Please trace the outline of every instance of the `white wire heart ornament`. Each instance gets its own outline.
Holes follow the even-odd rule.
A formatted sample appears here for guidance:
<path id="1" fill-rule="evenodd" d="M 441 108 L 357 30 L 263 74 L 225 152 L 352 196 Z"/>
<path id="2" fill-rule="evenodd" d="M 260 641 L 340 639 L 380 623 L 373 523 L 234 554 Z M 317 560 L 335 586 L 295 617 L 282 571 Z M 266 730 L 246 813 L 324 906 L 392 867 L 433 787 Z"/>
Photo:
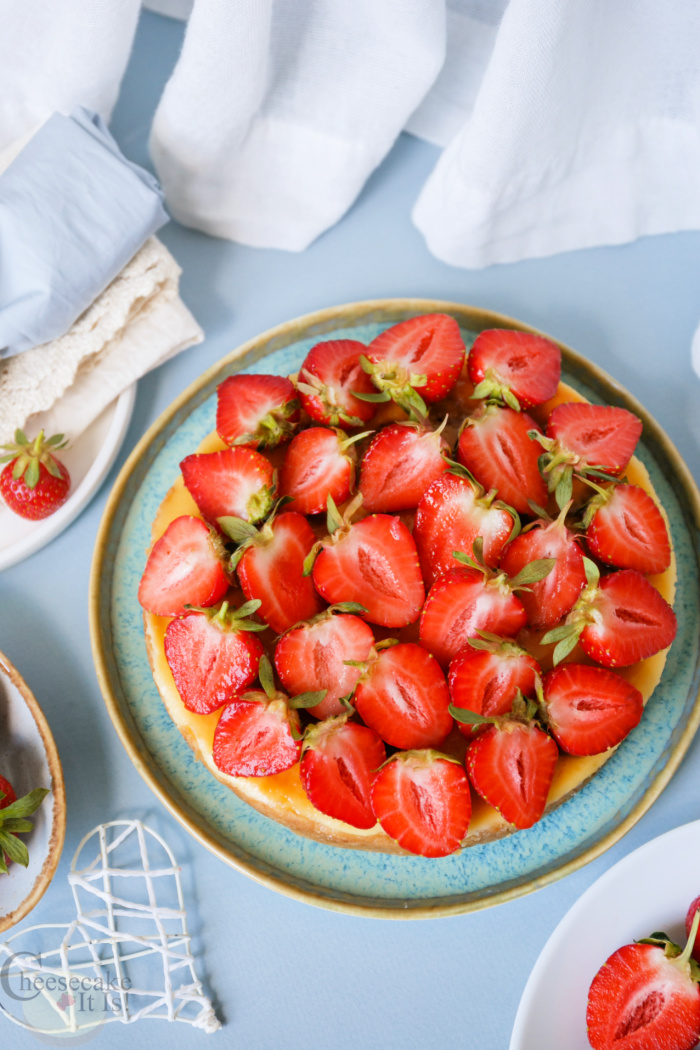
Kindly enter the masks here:
<path id="1" fill-rule="evenodd" d="M 195 972 L 179 870 L 170 848 L 158 834 L 138 821 L 113 821 L 99 826 L 84 837 L 74 856 L 68 876 L 76 907 L 76 918 L 69 924 L 41 924 L 19 931 L 0 944 L 0 1011 L 10 1020 L 35 1034 L 55 1038 L 62 1043 L 81 1042 L 103 1024 L 113 1022 L 130 1023 L 145 1018 L 185 1022 L 210 1034 L 221 1026 Z M 90 842 L 99 847 L 95 856 L 86 866 L 80 857 Z M 63 931 L 58 947 L 55 938 L 58 930 Z"/>

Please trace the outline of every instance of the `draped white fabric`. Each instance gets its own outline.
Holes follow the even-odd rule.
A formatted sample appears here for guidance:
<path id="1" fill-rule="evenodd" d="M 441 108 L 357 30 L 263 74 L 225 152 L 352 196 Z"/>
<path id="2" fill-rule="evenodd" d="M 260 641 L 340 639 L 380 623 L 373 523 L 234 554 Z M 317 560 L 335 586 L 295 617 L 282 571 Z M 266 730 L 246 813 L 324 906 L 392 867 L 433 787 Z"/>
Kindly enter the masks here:
<path id="1" fill-rule="evenodd" d="M 342 216 L 403 128 L 445 147 L 414 208 L 413 217 L 433 254 L 455 265 L 476 267 L 600 244 L 617 244 L 650 233 L 700 228 L 700 4 L 693 0 L 382 0 L 193 0 L 150 0 L 161 11 L 190 15 L 182 53 L 158 107 L 151 136 L 152 155 L 173 215 L 188 225 L 248 244 L 301 250 Z M 137 18 L 138 0 L 0 0 L 0 151 L 52 112 L 83 104 L 109 116 L 128 57 Z"/>

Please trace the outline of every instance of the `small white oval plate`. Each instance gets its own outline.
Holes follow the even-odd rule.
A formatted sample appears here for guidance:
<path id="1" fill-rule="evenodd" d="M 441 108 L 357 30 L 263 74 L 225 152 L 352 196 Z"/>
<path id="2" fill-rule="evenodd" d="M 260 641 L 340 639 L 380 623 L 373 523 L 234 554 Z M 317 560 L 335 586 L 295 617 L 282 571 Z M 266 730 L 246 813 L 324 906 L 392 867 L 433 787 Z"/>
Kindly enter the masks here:
<path id="1" fill-rule="evenodd" d="M 29 850 L 29 864 L 26 869 L 14 863 L 9 866 L 9 874 L 0 874 L 0 932 L 14 925 L 31 910 L 44 893 L 54 874 L 60 858 L 64 839 L 66 815 L 64 785 L 61 764 L 49 726 L 35 698 L 9 660 L 0 651 L 0 771 L 12 784 L 19 798 L 37 787 L 48 787 L 50 792 L 32 818 L 34 829 L 22 838 Z"/>
<path id="2" fill-rule="evenodd" d="M 115 459 L 123 441 L 132 415 L 136 391 L 135 383 L 111 403 L 104 410 L 60 457 L 71 475 L 72 490 L 70 497 L 62 507 L 49 517 L 39 521 L 30 521 L 15 514 L 0 501 L 0 570 L 10 567 L 43 547 L 63 531 L 85 507 L 96 492 Z"/>
<path id="3" fill-rule="evenodd" d="M 510 1042 L 511 1050 L 591 1050 L 586 1033 L 587 996 L 592 979 L 609 956 L 620 947 L 658 931 L 665 931 L 678 943 L 685 944 L 685 916 L 692 900 L 700 894 L 700 821 L 694 821 L 655 838 L 624 858 L 599 878 L 569 910 L 546 943 L 533 969 L 522 996 Z"/>

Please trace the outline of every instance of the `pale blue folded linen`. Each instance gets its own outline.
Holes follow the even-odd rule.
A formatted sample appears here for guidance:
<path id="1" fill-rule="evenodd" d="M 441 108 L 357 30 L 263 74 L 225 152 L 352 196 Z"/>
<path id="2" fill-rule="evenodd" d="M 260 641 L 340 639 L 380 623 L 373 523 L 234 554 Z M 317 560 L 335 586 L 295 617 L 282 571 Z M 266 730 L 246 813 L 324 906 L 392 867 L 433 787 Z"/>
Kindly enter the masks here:
<path id="1" fill-rule="evenodd" d="M 168 221 L 159 184 L 152 175 L 124 158 L 100 116 L 79 107 L 69 116 L 54 113 L 0 176 L 0 356 L 10 356 L 60 337 L 118 274 L 151 234 Z"/>

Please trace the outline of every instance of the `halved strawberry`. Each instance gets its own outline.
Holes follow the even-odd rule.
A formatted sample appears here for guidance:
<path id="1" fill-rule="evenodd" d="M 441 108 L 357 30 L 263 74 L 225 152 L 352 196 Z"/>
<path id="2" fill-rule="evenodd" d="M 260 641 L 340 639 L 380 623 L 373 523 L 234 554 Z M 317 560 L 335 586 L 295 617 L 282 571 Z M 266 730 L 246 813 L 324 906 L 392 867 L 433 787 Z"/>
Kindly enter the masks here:
<path id="1" fill-rule="evenodd" d="M 258 615 L 277 633 L 281 633 L 301 621 L 314 616 L 322 610 L 324 603 L 316 591 L 310 578 L 303 575 L 304 562 L 317 538 L 303 514 L 292 511 L 271 517 L 259 530 L 248 523 L 235 518 L 221 518 L 221 525 L 230 537 L 241 544 L 231 560 L 231 568 L 236 567 L 240 584 L 247 599 L 259 601 Z"/>
<path id="2" fill-rule="evenodd" d="M 187 612 L 184 616 L 171 620 L 165 632 L 164 643 L 165 656 L 185 708 L 198 714 L 208 714 L 230 701 L 233 696 L 249 686 L 256 678 L 264 647 L 253 632 L 264 630 L 264 625 L 247 619 L 258 608 L 259 602 L 249 602 L 237 609 L 229 609 L 227 601 L 219 606 L 205 610 L 197 609 Z"/>
<path id="3" fill-rule="evenodd" d="M 557 643 L 552 660 L 556 665 L 573 649 L 577 641 L 591 658 L 606 667 L 628 666 L 649 657 L 671 645 L 676 635 L 677 623 L 673 609 L 643 575 L 633 570 L 620 570 L 598 579 L 598 569 L 586 558 L 588 584 L 564 624 L 551 630 L 542 640 L 543 644 Z"/>
<path id="4" fill-rule="evenodd" d="M 605 489 L 600 488 L 586 508 L 584 519 L 586 540 L 592 553 L 602 561 L 622 569 L 633 569 L 644 574 L 654 574 L 662 572 L 669 567 L 671 559 L 670 541 L 664 518 L 652 497 L 641 487 L 628 484 L 618 484 Z"/>
<path id="5" fill-rule="evenodd" d="M 458 553 L 458 560 L 471 567 L 455 569 L 438 578 L 428 594 L 420 619 L 420 644 L 433 653 L 444 668 L 481 630 L 513 639 L 526 624 L 527 618 L 523 604 L 513 591 L 544 577 L 553 568 L 552 559 L 532 563 L 514 578 L 508 578 L 505 573 L 493 573 L 466 556 Z"/>
<path id="6" fill-rule="evenodd" d="M 216 534 L 203 520 L 192 516 L 182 516 L 173 520 L 151 550 L 138 590 L 138 601 L 147 611 L 160 616 L 175 616 L 185 614 L 187 604 L 200 607 L 214 605 L 223 598 L 230 586 L 223 563 L 224 549 Z"/>
<path id="7" fill-rule="evenodd" d="M 449 855 L 459 849 L 468 829 L 471 816 L 471 798 L 467 778 L 463 766 L 429 749 L 396 753 L 375 778 L 371 795 L 373 810 L 385 832 L 407 851 L 427 857 L 439 857 Z"/>
<path id="8" fill-rule="evenodd" d="M 276 483 L 272 465 L 260 452 L 244 447 L 236 447 L 217 452 L 194 454 L 186 457 L 180 465 L 185 485 L 195 501 L 203 517 L 213 525 L 219 517 L 234 516 L 253 523 L 260 521 L 269 514 L 273 506 Z"/>
<path id="9" fill-rule="evenodd" d="M 391 326 L 374 339 L 366 350 L 364 367 L 371 376 L 377 389 L 406 409 L 414 408 L 422 415 L 427 415 L 425 403 L 440 401 L 450 393 L 464 365 L 465 349 L 457 321 L 445 314 L 430 314 L 413 318 Z"/>
<path id="10" fill-rule="evenodd" d="M 312 419 L 324 424 L 343 427 L 364 425 L 376 412 L 373 404 L 353 396 L 353 391 L 371 395 L 376 391 L 370 378 L 363 370 L 360 359 L 367 349 L 363 343 L 347 339 L 321 342 L 315 345 L 308 354 L 300 369 L 297 385 L 303 408 Z"/>
<path id="11" fill-rule="evenodd" d="M 0 809 L 3 809 L 13 804 L 17 799 L 16 793 L 11 783 L 4 776 L 0 775 Z"/>
<path id="12" fill-rule="evenodd" d="M 542 580 L 531 584 L 519 594 L 526 611 L 529 625 L 537 629 L 551 628 L 570 612 L 586 584 L 586 578 L 583 555 L 575 534 L 565 526 L 566 505 L 557 519 L 549 522 L 538 521 L 522 533 L 506 547 L 499 567 L 510 576 L 514 576 L 533 560 L 547 558 L 555 559 L 554 569 Z"/>
<path id="13" fill-rule="evenodd" d="M 321 544 L 321 550 L 313 566 L 313 579 L 318 592 L 331 604 L 355 602 L 367 609 L 364 618 L 377 625 L 394 628 L 403 627 L 417 619 L 425 597 L 416 548 L 411 534 L 398 517 L 386 515 L 371 515 L 354 524 L 349 524 L 349 516 L 341 520 L 336 511 L 336 521 L 329 520 L 330 534 Z"/>
<path id="14" fill-rule="evenodd" d="M 219 771 L 232 776 L 267 776 L 282 772 L 295 764 L 300 757 L 302 741 L 298 708 L 314 706 L 324 698 L 322 693 L 310 693 L 291 698 L 275 689 L 272 668 L 266 656 L 260 659 L 259 673 L 262 690 L 253 690 L 241 693 L 223 708 L 214 734 L 213 759 Z"/>
<path id="15" fill-rule="evenodd" d="M 320 812 L 358 828 L 368 829 L 374 827 L 377 821 L 371 806 L 371 788 L 375 773 L 385 760 L 386 754 L 384 745 L 373 729 L 347 721 L 347 713 L 308 728 L 305 734 L 300 769 L 302 785 L 310 801 Z"/>
<path id="16" fill-rule="evenodd" d="M 359 489 L 363 497 L 363 506 L 370 511 L 394 512 L 416 508 L 429 485 L 450 468 L 442 453 L 448 451 L 449 447 L 441 434 L 441 428 L 435 431 L 416 423 L 400 423 L 385 427 L 374 437 L 362 459 Z"/>
<path id="17" fill-rule="evenodd" d="M 586 1019 L 588 1039 L 593 1050 L 689 1050 L 700 1040 L 700 969 L 690 956 L 698 925 L 696 917 L 684 952 L 664 934 L 655 933 L 642 941 L 624 946 L 612 954 L 594 977 L 589 990 Z"/>
<path id="18" fill-rule="evenodd" d="M 572 493 L 572 475 L 615 476 L 621 474 L 632 456 L 642 432 L 642 423 L 633 413 L 618 407 L 597 405 L 584 402 L 568 402 L 556 406 L 548 418 L 546 436 L 532 430 L 533 440 L 545 450 L 540 459 L 540 468 L 547 481 L 549 491 L 555 493 L 557 502 L 560 508 L 570 501 Z"/>
<path id="19" fill-rule="evenodd" d="M 495 489 L 485 496 L 483 488 L 472 481 L 451 471 L 436 479 L 424 493 L 416 512 L 413 534 L 420 560 L 423 576 L 428 588 L 440 576 L 454 568 L 453 550 L 472 551 L 475 538 L 480 536 L 483 540 L 484 563 L 491 568 L 497 567 L 502 551 L 516 527 L 517 514 L 495 498 Z"/>
<path id="20" fill-rule="evenodd" d="M 511 640 L 481 631 L 479 637 L 470 638 L 467 646 L 459 651 L 449 666 L 448 683 L 453 706 L 486 716 L 501 715 L 510 712 L 519 690 L 526 698 L 534 695 L 540 668 L 535 659 Z M 474 727 L 458 722 L 459 731 L 469 739 L 473 736 Z"/>
<path id="21" fill-rule="evenodd" d="M 230 446 L 239 445 L 255 448 L 273 448 L 290 437 L 300 419 L 300 406 L 296 390 L 289 379 L 281 376 L 236 374 L 225 379 L 217 388 L 216 430 L 223 441 Z"/>
<path id="22" fill-rule="evenodd" d="M 477 793 L 507 821 L 519 829 L 529 828 L 541 818 L 544 812 L 558 757 L 558 749 L 554 740 L 534 723 L 504 718 L 490 726 L 469 744 L 467 752 L 467 769 L 470 781 Z"/>
<path id="23" fill-rule="evenodd" d="M 468 357 L 468 375 L 475 388 L 473 396 L 477 398 L 502 399 L 515 410 L 525 409 L 543 403 L 555 395 L 559 384 L 561 371 L 561 352 L 558 346 L 549 340 L 533 334 L 511 330 L 492 329 L 481 332 L 473 344 Z"/>
<path id="24" fill-rule="evenodd" d="M 530 513 L 529 503 L 544 504 L 547 498 L 547 489 L 539 469 L 538 461 L 541 450 L 538 444 L 529 437 L 529 433 L 538 429 L 535 423 L 526 413 L 493 404 L 485 404 L 466 420 L 459 439 L 458 459 L 486 490 L 496 489 L 499 499 L 522 514 Z"/>
<path id="25" fill-rule="evenodd" d="M 569 663 L 551 670 L 543 679 L 543 710 L 548 725 L 559 746 L 568 753 L 578 755 L 591 755 L 598 754 L 618 745 L 639 722 L 643 712 L 643 698 L 639 690 L 612 671 L 588 665 Z"/>
<path id="26" fill-rule="evenodd" d="M 344 708 L 339 698 L 352 694 L 362 671 L 348 662 L 363 662 L 368 659 L 374 643 L 374 635 L 367 623 L 353 612 L 364 611 L 362 607 L 347 604 L 330 607 L 310 621 L 289 631 L 280 638 L 275 649 L 275 666 L 284 687 L 291 695 L 309 689 L 326 691 L 326 696 L 318 706 L 310 709 L 310 713 L 319 719 L 342 714 Z"/>
<path id="27" fill-rule="evenodd" d="M 453 719 L 449 712 L 450 696 L 445 677 L 435 659 L 421 646 L 411 643 L 405 643 L 375 651 L 365 665 L 352 701 L 363 721 L 377 732 L 386 743 L 405 750 L 436 747 L 445 740 L 453 726 Z"/>
<path id="28" fill-rule="evenodd" d="M 341 431 L 318 427 L 313 427 L 302 431 L 290 442 L 280 473 L 280 494 L 292 498 L 291 508 L 304 514 L 325 513 L 328 494 L 338 503 L 345 502 L 355 491 L 356 456 L 353 443 L 366 435 L 362 434 L 349 438 Z"/>

